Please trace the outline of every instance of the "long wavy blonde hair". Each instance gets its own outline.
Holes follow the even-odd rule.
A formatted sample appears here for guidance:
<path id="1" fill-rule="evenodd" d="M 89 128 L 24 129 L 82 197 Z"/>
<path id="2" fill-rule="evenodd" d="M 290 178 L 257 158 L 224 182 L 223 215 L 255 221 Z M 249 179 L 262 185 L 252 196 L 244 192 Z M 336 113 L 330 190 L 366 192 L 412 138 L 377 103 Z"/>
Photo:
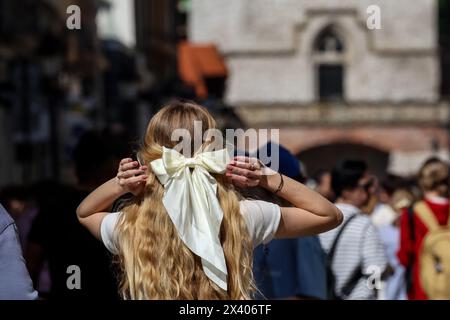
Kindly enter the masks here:
<path id="1" fill-rule="evenodd" d="M 148 173 L 149 177 L 142 195 L 136 197 L 122 209 L 122 215 L 116 230 L 119 241 L 119 251 L 118 260 L 121 272 L 120 291 L 123 299 L 251 299 L 256 289 L 254 283 L 252 269 L 252 253 L 253 247 L 244 221 L 240 213 L 238 196 L 232 185 L 226 183 L 222 175 L 215 175 L 218 185 L 217 195 L 224 214 L 220 232 L 220 240 L 223 248 L 228 271 L 228 291 L 223 290 L 207 278 L 203 271 L 200 258 L 191 252 L 181 240 L 162 202 L 164 190 L 149 166 Z M 185 128 L 194 138 L 194 121 L 202 121 L 202 134 L 207 130 L 217 127 L 215 121 L 205 108 L 192 103 L 174 102 L 161 109 L 150 121 L 138 156 L 145 164 L 162 157 L 162 146 L 172 148 L 180 141 L 171 141 L 172 132 L 178 128 Z"/>

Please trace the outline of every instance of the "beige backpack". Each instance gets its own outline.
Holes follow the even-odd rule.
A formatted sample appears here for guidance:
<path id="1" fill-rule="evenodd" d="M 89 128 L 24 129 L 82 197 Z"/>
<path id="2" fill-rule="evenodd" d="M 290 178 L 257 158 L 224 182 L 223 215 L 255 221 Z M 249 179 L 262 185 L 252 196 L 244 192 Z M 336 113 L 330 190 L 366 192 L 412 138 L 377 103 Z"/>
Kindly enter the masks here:
<path id="1" fill-rule="evenodd" d="M 423 288 L 429 299 L 437 300 L 450 299 L 450 216 L 447 225 L 440 226 L 434 214 L 425 202 L 421 201 L 414 206 L 414 211 L 419 218 L 428 228 L 428 232 L 425 236 L 419 254 L 419 260 L 420 280 Z"/>

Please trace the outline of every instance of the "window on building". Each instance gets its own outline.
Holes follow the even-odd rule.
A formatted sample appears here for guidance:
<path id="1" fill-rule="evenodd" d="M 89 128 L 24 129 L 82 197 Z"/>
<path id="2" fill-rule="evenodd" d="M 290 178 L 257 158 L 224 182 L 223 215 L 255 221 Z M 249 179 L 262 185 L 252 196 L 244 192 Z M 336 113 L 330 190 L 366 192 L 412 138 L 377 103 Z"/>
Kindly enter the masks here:
<path id="1" fill-rule="evenodd" d="M 316 92 L 318 100 L 323 101 L 337 101 L 344 100 L 344 91 L 345 57 L 345 45 L 334 26 L 328 26 L 319 33 L 314 44 L 314 48 L 313 59 L 315 64 L 316 80 Z"/>
<path id="2" fill-rule="evenodd" d="M 336 65 L 327 64 L 323 64 L 318 66 L 319 79 L 319 94 L 320 100 L 343 100 L 343 66 L 338 64 Z"/>

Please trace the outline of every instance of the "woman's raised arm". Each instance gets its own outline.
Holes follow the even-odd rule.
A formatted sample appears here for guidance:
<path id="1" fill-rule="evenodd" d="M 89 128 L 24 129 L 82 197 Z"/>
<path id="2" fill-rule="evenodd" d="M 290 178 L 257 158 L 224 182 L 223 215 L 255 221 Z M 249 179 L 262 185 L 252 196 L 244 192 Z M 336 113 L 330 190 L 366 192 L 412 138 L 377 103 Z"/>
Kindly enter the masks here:
<path id="1" fill-rule="evenodd" d="M 139 167 L 139 163 L 129 158 L 121 160 L 117 176 L 104 183 L 88 195 L 81 203 L 76 210 L 77 216 L 81 224 L 83 225 L 95 236 L 100 239 L 100 226 L 104 216 L 109 213 L 107 211 L 115 201 L 123 195 L 130 192 L 136 195 L 143 191 L 145 184 L 145 180 L 149 177 L 145 174 L 148 167 L 144 166 Z"/>
<path id="2" fill-rule="evenodd" d="M 241 187 L 249 187 L 260 186 L 267 189 L 272 192 L 277 192 L 277 195 L 291 203 L 295 207 L 281 207 L 281 220 L 276 235 L 277 238 L 291 238 L 316 234 L 324 232 L 334 228 L 341 224 L 343 218 L 342 214 L 338 208 L 318 193 L 312 190 L 301 183 L 265 167 L 261 168 L 259 162 L 255 159 L 244 157 L 235 157 L 234 161 L 228 166 L 228 171 L 227 176 L 235 184 Z"/>

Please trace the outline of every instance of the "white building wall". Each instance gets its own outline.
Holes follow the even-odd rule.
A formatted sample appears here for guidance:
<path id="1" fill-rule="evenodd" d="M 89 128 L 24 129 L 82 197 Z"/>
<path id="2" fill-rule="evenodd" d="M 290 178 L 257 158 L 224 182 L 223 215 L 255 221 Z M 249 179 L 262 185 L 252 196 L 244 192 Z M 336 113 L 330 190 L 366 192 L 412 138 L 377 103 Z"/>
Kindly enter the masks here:
<path id="1" fill-rule="evenodd" d="M 198 43 L 215 43 L 225 56 L 230 70 L 226 99 L 231 104 L 275 102 L 305 104 L 316 100 L 315 72 L 311 54 L 311 46 L 318 33 L 331 22 L 343 30 L 348 49 L 346 62 L 345 93 L 347 102 L 403 102 L 407 101 L 434 102 L 438 99 L 440 77 L 436 48 L 437 43 L 436 18 L 437 4 L 435 0 L 337 0 L 193 0 L 189 26 L 189 39 Z M 366 28 L 367 7 L 373 4 L 380 5 L 382 30 L 370 30 Z"/>

